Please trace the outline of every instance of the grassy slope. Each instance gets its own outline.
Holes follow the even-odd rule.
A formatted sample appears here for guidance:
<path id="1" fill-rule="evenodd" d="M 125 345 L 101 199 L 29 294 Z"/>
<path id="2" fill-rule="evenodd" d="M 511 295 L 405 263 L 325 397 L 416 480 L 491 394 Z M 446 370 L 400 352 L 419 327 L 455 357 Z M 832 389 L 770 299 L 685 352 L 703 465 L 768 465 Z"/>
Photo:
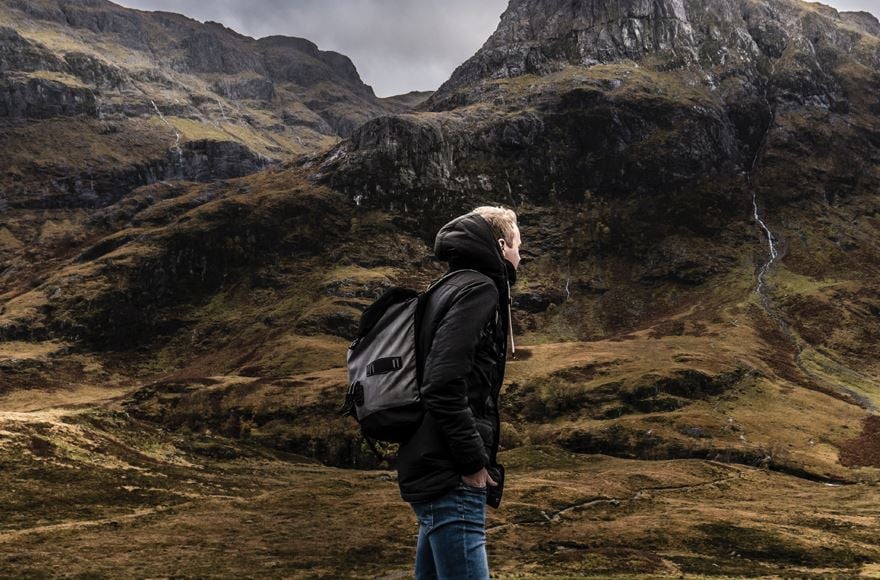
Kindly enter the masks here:
<path id="1" fill-rule="evenodd" d="M 3 491 L 2 566 L 9 575 L 71 574 L 206 575 L 273 577 L 373 577 L 411 570 L 416 530 L 414 517 L 398 495 L 392 472 L 339 470 L 209 434 L 167 433 L 131 419 L 116 411 L 47 411 L 0 415 L 5 434 L 0 459 L 14 486 Z M 502 510 L 488 512 L 489 562 L 498 577 L 604 577 L 609 574 L 690 577 L 729 575 L 735 577 L 775 574 L 804 577 L 869 571 L 877 559 L 876 492 L 872 485 L 830 486 L 754 468 L 697 460 L 647 462 L 568 453 L 551 446 L 526 446 L 500 453 L 511 474 Z"/>
<path id="2" fill-rule="evenodd" d="M 235 180 L 207 202 L 205 184 L 179 188 L 164 200 L 117 218 L 126 224 L 110 237 L 143 236 L 89 261 L 68 263 L 41 286 L 6 303 L 5 319 L 32 316 L 22 309 L 43 299 L 63 279 L 82 275 L 57 298 L 76 319 L 83 301 L 96 303 L 140 280 L 131 273 L 161 265 L 172 241 L 208 237 L 237 212 L 242 233 L 255 224 L 285 233 L 262 259 L 230 265 L 224 282 L 207 294 L 192 294 L 185 279 L 157 316 L 182 321 L 185 328 L 155 341 L 148 356 L 71 354 L 58 343 L 7 343 L 3 360 L 31 390 L 10 392 L 2 401 L 5 463 L 22 485 L 18 501 L 37 493 L 50 498 L 51 515 L 23 505 L 6 514 L 8 536 L 20 557 L 6 562 L 10 570 L 52 569 L 56 562 L 99 571 L 122 565 L 150 574 L 168 573 L 168 560 L 195 548 L 201 554 L 176 569 L 195 575 L 218 569 L 312 574 L 373 574 L 408 567 L 412 548 L 412 520 L 383 471 L 344 471 L 285 459 L 290 451 L 341 465 L 370 465 L 370 455 L 349 424 L 334 417 L 346 380 L 342 359 L 347 340 L 320 326 L 392 283 L 422 284 L 440 271 L 425 261 L 426 243 L 400 231 L 393 216 L 340 204 L 334 193 L 303 182 L 298 169 L 283 169 Z M 511 362 L 503 398 L 505 419 L 502 459 L 513 468 L 504 510 L 490 514 L 490 555 L 499 574 L 724 573 L 731 575 L 827 570 L 855 572 L 876 559 L 871 536 L 876 514 L 869 502 L 878 473 L 874 468 L 842 466 L 838 450 L 857 435 L 868 413 L 846 397 L 853 390 L 878 405 L 876 382 L 851 380 L 875 372 L 872 359 L 849 359 L 860 333 L 838 334 L 821 351 L 853 366 L 845 373 L 826 369 L 820 384 L 797 365 L 794 345 L 756 299 L 750 249 L 728 273 L 695 287 L 667 284 L 647 289 L 606 275 L 604 280 L 631 298 L 678 294 L 677 306 L 636 327 L 614 329 L 600 315 L 602 295 L 578 294 L 540 314 L 516 313 L 516 319 L 534 329 L 519 334 L 520 358 Z M 858 295 L 867 280 L 793 273 L 783 260 L 771 276 L 774 301 L 797 315 L 793 300 Z M 544 287 L 564 278 L 560 263 L 525 261 L 520 290 Z M 851 314 L 853 326 L 873 333 L 872 322 L 854 301 L 833 303 Z M 548 216 L 523 210 L 524 238 L 534 240 Z M 351 509 L 345 529 L 327 525 L 320 514 L 339 508 L 339 500 Z M 387 523 L 378 537 L 367 542 L 357 531 L 380 512 Z M 335 232 L 322 247 L 304 244 L 320 221 Z M 603 339 L 558 342 L 584 324 Z M 228 546 L 247 529 L 250 548 L 230 559 Z M 139 547 L 125 557 L 117 544 L 120 529 Z M 29 556 L 50 537 L 53 545 L 40 563 Z M 184 545 L 160 538 L 181 527 Z M 811 345 L 801 357 L 809 369 L 815 359 Z M 845 224 L 849 217 L 841 207 L 831 223 Z M 794 325 L 801 341 L 814 336 Z M 158 421 L 171 431 L 152 431 Z M 817 510 L 800 516 L 804 504 Z M 58 382 L 39 383 L 48 374 Z"/>

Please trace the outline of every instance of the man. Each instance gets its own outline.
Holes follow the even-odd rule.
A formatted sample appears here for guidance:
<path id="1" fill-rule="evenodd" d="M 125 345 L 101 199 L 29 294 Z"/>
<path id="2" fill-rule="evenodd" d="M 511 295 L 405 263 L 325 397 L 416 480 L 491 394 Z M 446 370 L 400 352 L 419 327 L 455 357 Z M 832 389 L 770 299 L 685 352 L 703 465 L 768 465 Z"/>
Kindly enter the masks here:
<path id="1" fill-rule="evenodd" d="M 400 447 L 398 457 L 398 482 L 402 498 L 410 503 L 420 523 L 416 554 L 416 578 L 489 578 L 485 541 L 485 504 L 498 506 L 503 485 L 503 467 L 496 462 L 500 430 L 498 398 L 504 375 L 508 335 L 513 345 L 509 304 L 510 292 L 520 260 L 520 233 L 513 210 L 489 206 L 478 208 L 445 224 L 435 238 L 434 253 L 438 259 L 448 262 L 451 275 L 431 292 L 425 307 L 418 343 L 423 375 L 421 397 L 425 410 L 424 420 L 411 438 Z"/>

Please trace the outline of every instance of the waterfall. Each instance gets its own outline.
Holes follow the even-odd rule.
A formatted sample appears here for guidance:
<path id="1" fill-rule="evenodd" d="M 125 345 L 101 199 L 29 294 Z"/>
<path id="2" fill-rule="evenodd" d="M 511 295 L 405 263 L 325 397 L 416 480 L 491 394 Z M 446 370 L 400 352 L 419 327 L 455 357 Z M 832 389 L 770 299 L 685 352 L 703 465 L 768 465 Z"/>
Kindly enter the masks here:
<path id="1" fill-rule="evenodd" d="M 763 94 L 770 118 L 746 175 L 749 190 L 752 195 L 753 219 L 758 224 L 767 240 L 769 257 L 759 270 L 757 278 L 756 292 L 760 297 L 764 310 L 777 324 L 779 329 L 794 348 L 794 362 L 810 381 L 802 386 L 826 393 L 830 390 L 845 395 L 847 402 L 871 411 L 876 410 L 870 399 L 848 385 L 839 384 L 832 386 L 826 386 L 827 380 L 809 368 L 804 362 L 802 357 L 805 347 L 802 341 L 795 333 L 780 313 L 773 308 L 766 284 L 766 276 L 780 256 L 777 246 L 777 239 L 767 224 L 759 209 L 757 194 L 753 182 L 753 175 L 766 144 L 769 133 L 775 123 L 775 111 L 770 101 L 765 83 Z M 775 63 L 771 68 L 768 84 L 775 70 Z"/>
<path id="2" fill-rule="evenodd" d="M 178 163 L 179 173 L 182 177 L 183 171 L 183 165 L 182 150 L 180 146 L 181 135 L 174 126 L 170 124 L 152 99 L 149 100 L 161 120 L 174 132 L 175 138 L 175 143 L 173 148 L 176 153 Z"/>
<path id="3" fill-rule="evenodd" d="M 757 278 L 756 292 L 764 301 L 767 297 L 765 291 L 764 276 L 772 266 L 778 257 L 778 253 L 773 234 L 760 215 L 757 203 L 756 193 L 752 190 L 752 197 L 754 216 L 755 221 L 759 224 L 766 234 L 769 246 L 769 260 L 763 264 L 759 271 Z"/>
<path id="4" fill-rule="evenodd" d="M 767 238 L 769 247 L 769 259 L 763 264 L 758 273 L 755 292 L 760 296 L 765 309 L 769 312 L 769 296 L 766 291 L 765 277 L 779 256 L 776 246 L 776 240 L 773 233 L 761 215 L 758 205 L 757 194 L 753 182 L 753 175 L 767 142 L 769 134 L 775 122 L 775 110 L 769 100 L 767 87 L 775 71 L 775 62 L 771 68 L 769 77 L 763 88 L 763 96 L 769 116 L 767 125 L 755 151 L 755 153 L 746 175 L 748 187 L 752 195 L 753 217 L 756 223 L 760 226 Z"/>
<path id="5" fill-rule="evenodd" d="M 215 98 L 217 103 L 224 121 L 228 124 L 230 123 L 230 122 L 227 116 L 226 117 L 225 111 L 219 98 Z"/>

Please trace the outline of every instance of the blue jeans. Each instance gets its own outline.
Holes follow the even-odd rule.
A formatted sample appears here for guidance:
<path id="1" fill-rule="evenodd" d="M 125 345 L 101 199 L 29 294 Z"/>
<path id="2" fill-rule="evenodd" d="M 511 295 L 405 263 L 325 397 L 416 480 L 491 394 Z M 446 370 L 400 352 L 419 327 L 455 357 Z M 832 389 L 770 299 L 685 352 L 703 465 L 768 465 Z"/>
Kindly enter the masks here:
<path id="1" fill-rule="evenodd" d="M 487 488 L 472 487 L 462 482 L 443 496 L 433 501 L 410 503 L 419 521 L 419 532 L 416 552 L 415 575 L 416 580 L 428 579 L 455 580 L 489 579 L 489 572 L 486 545 L 485 521 Z"/>

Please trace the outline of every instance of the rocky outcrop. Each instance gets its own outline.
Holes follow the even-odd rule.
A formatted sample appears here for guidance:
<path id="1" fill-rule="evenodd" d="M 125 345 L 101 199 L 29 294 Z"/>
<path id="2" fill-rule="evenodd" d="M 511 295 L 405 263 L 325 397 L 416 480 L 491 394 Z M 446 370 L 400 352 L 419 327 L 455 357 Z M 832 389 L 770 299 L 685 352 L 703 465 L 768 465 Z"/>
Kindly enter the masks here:
<path id="1" fill-rule="evenodd" d="M 241 99 L 246 99 L 266 101 L 271 101 L 275 95 L 275 88 L 273 82 L 265 78 L 260 77 L 247 79 L 239 79 L 233 76 L 232 78 L 216 81 L 212 86 L 212 90 L 225 98 L 238 100 Z"/>
<path id="2" fill-rule="evenodd" d="M 261 72 L 263 68 L 258 57 L 240 48 L 234 38 L 219 34 L 209 28 L 197 30 L 180 40 L 179 45 L 183 52 L 183 59 L 174 64 L 177 69 L 203 73 L 215 73 L 232 74 L 250 72 Z"/>
<path id="3" fill-rule="evenodd" d="M 627 58 L 638 60 L 647 53 L 677 63 L 696 60 L 694 33 L 689 22 L 684 0 L 594 0 L 579 2 L 560 0 L 513 0 L 503 14 L 498 28 L 475 56 L 456 69 L 452 76 L 438 91 L 432 101 L 438 102 L 455 87 L 466 86 L 485 78 L 500 78 L 530 74 L 546 74 L 566 64 L 588 65 Z"/>
<path id="4" fill-rule="evenodd" d="M 657 186 L 670 190 L 706 176 L 734 174 L 749 162 L 750 144 L 738 142 L 737 126 L 720 103 L 705 102 L 699 107 L 672 99 L 653 98 L 631 101 L 611 96 L 614 85 L 585 79 L 574 83 L 560 83 L 545 93 L 526 96 L 530 106 L 524 111 L 510 109 L 499 115 L 438 114 L 385 116 L 364 124 L 352 137 L 322 159 L 320 178 L 367 203 L 390 207 L 429 208 L 442 206 L 449 197 L 466 206 L 479 197 L 516 204 L 525 201 L 540 202 L 557 199 L 581 202 L 588 191 L 622 194 L 656 192 Z M 756 110 L 751 115 L 761 122 L 762 111 Z"/>
<path id="5" fill-rule="evenodd" d="M 117 89 L 126 84 L 127 76 L 123 70 L 100 60 L 96 57 L 79 52 L 67 52 L 60 57 L 44 46 L 24 39 L 17 31 L 8 27 L 0 27 L 0 73 L 26 73 L 40 71 L 56 72 L 69 74 L 98 88 Z"/>
<path id="6" fill-rule="evenodd" d="M 66 71 L 79 78 L 83 82 L 102 90 L 119 90 L 129 85 L 130 81 L 129 75 L 121 68 L 109 64 L 93 56 L 78 52 L 71 52 L 64 55 L 64 59 L 66 66 Z"/>
<path id="7" fill-rule="evenodd" d="M 10 8 L 18 10 L 32 18 L 63 24 L 72 27 L 98 33 L 110 33 L 134 39 L 139 37 L 137 33 L 142 17 L 138 12 L 127 10 L 106 0 L 78 0 L 74 2 L 32 2 L 25 0 L 4 0 L 4 4 Z"/>
<path id="8" fill-rule="evenodd" d="M 256 47 L 261 53 L 268 75 L 277 82 L 291 82 L 304 87 L 310 87 L 321 82 L 331 80 L 351 90 L 359 97 L 375 99 L 372 89 L 362 81 L 352 61 L 346 56 L 333 51 L 322 51 L 312 42 L 301 38 L 278 36 L 267 36 L 256 41 Z"/>
<path id="9" fill-rule="evenodd" d="M 71 86 L 61 82 L 38 78 L 25 80 L 11 79 L 0 80 L 0 117 L 16 119 L 26 118 L 41 119 L 63 116 L 94 115 L 96 111 L 96 103 L 93 91 L 85 87 Z"/>
<path id="10" fill-rule="evenodd" d="M 707 2 L 692 0 L 592 0 L 581 2 L 567 2 L 560 0 L 512 0 L 496 31 L 474 57 L 463 63 L 424 106 L 433 110 L 444 109 L 460 103 L 453 98 L 458 88 L 472 87 L 483 80 L 513 77 L 528 74 L 544 75 L 571 65 L 586 66 L 624 60 L 645 61 L 646 65 L 659 70 L 700 67 L 721 90 L 728 88 L 717 81 L 733 75 L 751 84 L 758 84 L 767 73 L 768 60 L 791 57 L 806 65 L 830 57 L 816 52 L 816 42 L 851 54 L 859 41 L 858 34 L 841 25 L 847 22 L 870 34 L 877 19 L 866 13 L 838 13 L 832 9 L 809 11 L 793 0 L 754 2 L 743 0 L 711 0 Z M 825 76 L 820 65 L 811 70 Z"/>
<path id="11" fill-rule="evenodd" d="M 93 209 L 107 206 L 120 200 L 138 187 L 166 180 L 185 180 L 202 182 L 233 178 L 253 173 L 268 166 L 272 162 L 237 143 L 226 141 L 201 140 L 184 143 L 179 151 L 170 149 L 164 158 L 129 167 L 109 167 L 105 170 L 70 176 L 49 177 L 46 187 L 29 192 L 15 192 L 15 200 L 9 203 L 11 207 L 22 209 L 83 208 Z"/>
<path id="12" fill-rule="evenodd" d="M 252 173 L 266 167 L 268 162 L 264 157 L 257 155 L 249 149 L 235 142 L 207 140 L 187 142 L 182 148 L 182 153 L 178 156 L 175 151 L 168 151 L 165 179 L 173 178 L 172 174 L 177 171 L 185 179 L 197 181 L 207 181 L 237 177 Z"/>
<path id="13" fill-rule="evenodd" d="M 9 71 L 34 71 L 38 70 L 57 71 L 63 70 L 64 66 L 58 57 L 46 48 L 34 44 L 21 37 L 17 31 L 8 27 L 0 26 L 0 74 Z"/>

